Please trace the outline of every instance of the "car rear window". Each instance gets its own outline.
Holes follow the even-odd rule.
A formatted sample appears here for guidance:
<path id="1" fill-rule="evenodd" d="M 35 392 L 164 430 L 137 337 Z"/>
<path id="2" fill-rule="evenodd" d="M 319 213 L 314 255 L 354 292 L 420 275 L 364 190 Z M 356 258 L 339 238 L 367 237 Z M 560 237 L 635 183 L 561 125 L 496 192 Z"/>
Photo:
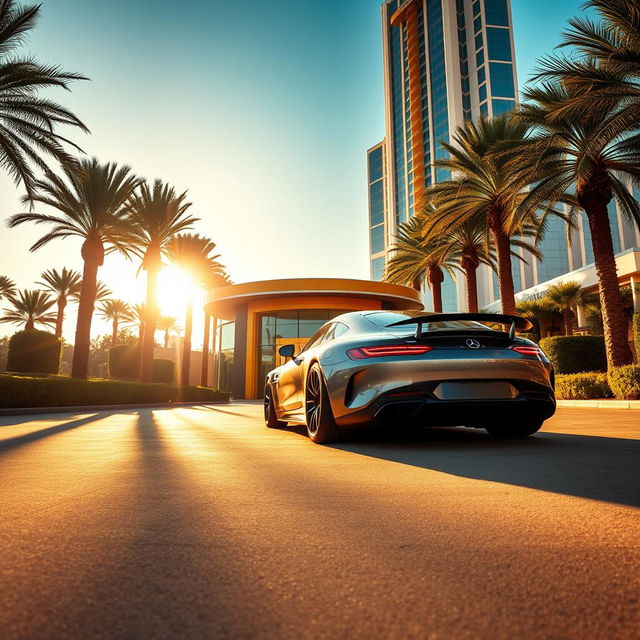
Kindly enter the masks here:
<path id="1" fill-rule="evenodd" d="M 409 319 L 413 316 L 407 314 L 381 311 L 365 314 L 365 318 L 378 327 L 387 328 L 395 333 L 398 332 L 409 335 L 415 333 L 417 329 L 417 322 L 397 327 L 388 327 L 394 323 Z M 423 323 L 423 330 L 425 333 L 431 331 L 443 331 L 476 330 L 485 331 L 490 328 L 486 325 L 473 321 L 440 321 L 442 322 Z"/>

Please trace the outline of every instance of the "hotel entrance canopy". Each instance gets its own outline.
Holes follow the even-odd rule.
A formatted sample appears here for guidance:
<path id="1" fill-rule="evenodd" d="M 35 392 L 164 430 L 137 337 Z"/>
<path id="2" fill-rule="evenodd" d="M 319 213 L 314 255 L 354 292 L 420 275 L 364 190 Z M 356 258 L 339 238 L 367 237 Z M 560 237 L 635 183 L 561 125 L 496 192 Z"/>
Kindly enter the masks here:
<path id="1" fill-rule="evenodd" d="M 370 309 L 422 309 L 422 295 L 417 291 L 408 287 L 373 281 L 326 278 L 296 278 L 235 284 L 213 289 L 207 295 L 204 308 L 214 319 L 216 328 L 214 346 L 214 385 L 231 391 L 235 399 L 253 399 L 261 397 L 265 374 L 279 364 L 277 350 L 283 344 L 296 344 L 298 348 L 323 324 L 332 318 L 345 312 Z"/>

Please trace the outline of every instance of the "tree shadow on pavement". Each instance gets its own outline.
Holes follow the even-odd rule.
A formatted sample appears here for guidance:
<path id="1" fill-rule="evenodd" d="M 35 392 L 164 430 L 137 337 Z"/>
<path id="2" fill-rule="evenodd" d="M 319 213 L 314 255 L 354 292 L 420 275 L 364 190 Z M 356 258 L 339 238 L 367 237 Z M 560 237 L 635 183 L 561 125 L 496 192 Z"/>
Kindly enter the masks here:
<path id="1" fill-rule="evenodd" d="M 0 439 L 0 452 L 7 450 L 57 434 L 62 432 L 71 430 L 99 420 L 110 414 L 101 412 L 59 424 L 16 436 Z"/>
<path id="2" fill-rule="evenodd" d="M 640 440 L 574 435 L 544 432 L 524 440 L 500 440 L 488 438 L 485 433 L 461 428 L 439 428 L 403 432 L 390 436 L 388 432 L 368 432 L 366 442 L 360 441 L 331 446 L 338 449 L 362 455 L 468 478 L 520 486 L 545 491 L 637 507 L 640 506 Z"/>

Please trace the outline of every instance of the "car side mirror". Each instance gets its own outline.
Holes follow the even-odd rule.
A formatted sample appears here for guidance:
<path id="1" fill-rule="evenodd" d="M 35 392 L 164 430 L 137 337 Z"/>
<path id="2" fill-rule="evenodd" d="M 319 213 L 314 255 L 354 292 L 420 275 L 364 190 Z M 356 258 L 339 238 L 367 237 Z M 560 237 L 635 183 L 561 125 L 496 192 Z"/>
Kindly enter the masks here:
<path id="1" fill-rule="evenodd" d="M 279 355 L 284 358 L 294 358 L 295 350 L 295 345 L 291 344 L 287 344 L 280 347 L 278 351 Z"/>

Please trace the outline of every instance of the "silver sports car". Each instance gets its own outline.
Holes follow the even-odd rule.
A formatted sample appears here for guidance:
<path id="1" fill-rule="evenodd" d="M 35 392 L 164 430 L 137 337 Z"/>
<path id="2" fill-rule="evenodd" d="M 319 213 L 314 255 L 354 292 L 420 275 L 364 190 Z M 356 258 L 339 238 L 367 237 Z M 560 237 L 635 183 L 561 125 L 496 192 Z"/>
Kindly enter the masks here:
<path id="1" fill-rule="evenodd" d="M 300 353 L 295 354 L 293 345 L 285 345 L 279 348 L 280 356 L 290 359 L 267 375 L 264 402 L 266 425 L 271 428 L 282 427 L 288 423 L 305 424 L 313 442 L 324 443 L 341 440 L 352 428 L 378 424 L 459 425 L 486 429 L 493 436 L 520 437 L 534 434 L 555 411 L 554 375 L 552 366 L 540 348 L 533 342 L 515 335 L 515 331 L 527 331 L 532 323 L 519 316 L 478 313 L 429 313 L 418 311 L 361 311 L 340 315 L 326 324 L 310 338 Z"/>

